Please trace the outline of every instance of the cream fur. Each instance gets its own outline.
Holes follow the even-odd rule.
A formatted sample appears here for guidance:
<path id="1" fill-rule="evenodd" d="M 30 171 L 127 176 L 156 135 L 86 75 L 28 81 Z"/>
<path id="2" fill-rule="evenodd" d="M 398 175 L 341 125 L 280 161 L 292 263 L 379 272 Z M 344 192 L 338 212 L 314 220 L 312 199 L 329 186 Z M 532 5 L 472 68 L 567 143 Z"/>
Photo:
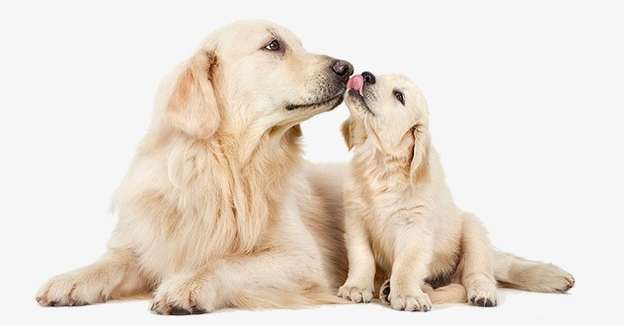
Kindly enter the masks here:
<path id="1" fill-rule="evenodd" d="M 572 276 L 554 265 L 529 261 L 494 250 L 480 221 L 474 216 L 461 210 L 455 205 L 447 185 L 438 154 L 431 144 L 428 127 L 429 115 L 424 95 L 406 77 L 394 75 L 377 76 L 376 83 L 365 84 L 362 96 L 351 90 L 345 99 L 352 115 L 342 128 L 347 146 L 354 149 L 351 172 L 345 186 L 345 226 L 349 265 L 348 278 L 338 292 L 339 296 L 358 302 L 367 302 L 372 299 L 377 271 L 391 276 L 380 290 L 380 297 L 395 309 L 411 311 L 429 311 L 432 303 L 469 302 L 479 306 L 494 306 L 497 302 L 496 287 L 498 281 L 505 285 L 530 290 L 550 292 L 567 290 L 575 284 Z M 398 91 L 403 92 L 405 104 L 401 103 L 394 94 Z M 389 294 L 383 294 L 390 286 Z M 427 282 L 438 289 L 433 289 Z"/>
<path id="2" fill-rule="evenodd" d="M 93 264 L 53 278 L 43 286 L 37 295 L 37 301 L 44 306 L 66 306 L 98 303 L 109 299 L 149 293 L 155 298 L 151 309 L 160 314 L 182 314 L 206 312 L 228 307 L 289 307 L 341 301 L 332 293 L 346 276 L 346 263 L 342 239 L 341 182 L 340 168 L 334 168 L 336 176 L 321 175 L 318 170 L 302 161 L 298 140 L 301 134 L 298 123 L 340 104 L 348 76 L 337 77 L 330 68 L 333 58 L 307 53 L 297 38 L 287 30 L 270 22 L 237 22 L 213 33 L 192 58 L 181 66 L 161 87 L 152 123 L 115 197 L 114 203 L 119 219 L 105 255 Z M 269 51 L 264 47 L 274 39 L 281 43 L 280 51 Z"/>

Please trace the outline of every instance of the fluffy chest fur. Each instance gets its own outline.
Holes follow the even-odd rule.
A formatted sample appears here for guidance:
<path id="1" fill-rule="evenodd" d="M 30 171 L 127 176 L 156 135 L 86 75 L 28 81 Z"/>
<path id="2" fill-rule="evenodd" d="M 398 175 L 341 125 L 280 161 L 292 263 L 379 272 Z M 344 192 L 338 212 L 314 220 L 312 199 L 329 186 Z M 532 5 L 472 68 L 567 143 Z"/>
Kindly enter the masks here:
<path id="1" fill-rule="evenodd" d="M 386 272 L 390 272 L 394 261 L 396 244 L 399 239 L 405 228 L 419 227 L 433 238 L 433 260 L 429 268 L 429 277 L 434 278 L 451 273 L 455 269 L 460 252 L 461 219 L 459 211 L 455 207 L 445 184 L 428 183 L 414 185 L 409 180 L 409 160 L 405 159 L 387 157 L 366 144 L 355 152 L 351 167 L 351 181 L 347 187 L 348 207 L 363 220 L 368 233 L 371 247 L 378 263 Z M 437 157 L 433 157 L 431 173 L 435 174 L 433 180 L 441 180 L 441 171 L 437 165 Z M 413 238 L 406 241 L 423 241 L 423 239 Z"/>
<path id="2" fill-rule="evenodd" d="M 139 153 L 117 195 L 116 203 L 120 217 L 119 229 L 111 241 L 111 246 L 132 247 L 139 259 L 142 269 L 156 280 L 175 273 L 195 270 L 209 261 L 223 256 L 250 253 L 268 246 L 275 228 L 288 184 L 290 173 L 297 164 L 296 152 L 279 150 L 264 154 L 261 147 L 252 161 L 242 165 L 216 141 L 209 143 L 179 138 L 168 144 Z M 277 161 L 284 166 L 274 166 Z"/>

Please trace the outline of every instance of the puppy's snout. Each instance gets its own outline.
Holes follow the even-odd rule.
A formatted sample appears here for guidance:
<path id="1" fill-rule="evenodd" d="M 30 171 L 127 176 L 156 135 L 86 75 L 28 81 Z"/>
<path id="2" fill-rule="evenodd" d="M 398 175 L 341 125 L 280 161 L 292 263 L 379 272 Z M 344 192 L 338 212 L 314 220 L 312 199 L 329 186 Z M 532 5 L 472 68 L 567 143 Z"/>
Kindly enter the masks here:
<path id="1" fill-rule="evenodd" d="M 375 76 L 370 72 L 366 71 L 361 74 L 363 78 L 365 83 L 370 84 L 375 84 L 376 80 Z"/>
<path id="2" fill-rule="evenodd" d="M 353 74 L 354 70 L 352 65 L 348 62 L 343 60 L 336 60 L 331 64 L 331 68 L 333 72 L 339 76 L 344 78 L 348 77 Z"/>

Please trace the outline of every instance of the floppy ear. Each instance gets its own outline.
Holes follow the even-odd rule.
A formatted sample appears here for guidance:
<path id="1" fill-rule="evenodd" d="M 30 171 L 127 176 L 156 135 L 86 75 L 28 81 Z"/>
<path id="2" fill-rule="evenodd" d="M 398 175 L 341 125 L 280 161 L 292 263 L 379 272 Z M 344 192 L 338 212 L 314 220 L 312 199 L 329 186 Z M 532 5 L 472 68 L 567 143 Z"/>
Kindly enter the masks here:
<path id="1" fill-rule="evenodd" d="M 350 151 L 354 146 L 362 144 L 366 139 L 366 133 L 360 121 L 356 121 L 350 117 L 342 123 L 341 127 L 341 131 L 345 142 Z"/>
<path id="2" fill-rule="evenodd" d="M 429 169 L 430 141 L 427 128 L 419 124 L 414 126 L 411 131 L 414 141 L 413 153 L 410 164 L 410 179 L 413 184 L 423 183 L 429 181 Z"/>
<path id="3" fill-rule="evenodd" d="M 218 109 L 213 86 L 212 76 L 216 63 L 216 59 L 213 53 L 202 51 L 192 58 L 185 69 L 178 77 L 176 84 L 167 104 L 166 114 L 173 126 L 190 136 L 202 139 L 210 138 L 216 131 L 220 123 L 221 117 Z"/>

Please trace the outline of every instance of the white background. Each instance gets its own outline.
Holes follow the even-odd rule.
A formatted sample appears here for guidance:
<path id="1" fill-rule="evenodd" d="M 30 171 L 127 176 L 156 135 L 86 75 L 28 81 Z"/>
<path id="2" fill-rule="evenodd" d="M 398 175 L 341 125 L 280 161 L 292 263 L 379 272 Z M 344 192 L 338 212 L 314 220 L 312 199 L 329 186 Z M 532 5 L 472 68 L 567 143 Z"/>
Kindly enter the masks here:
<path id="1" fill-rule="evenodd" d="M 0 178 L 1 324 L 127 324 L 134 322 L 157 324 L 260 324 L 270 322 L 276 324 L 465 324 L 487 323 L 522 324 L 557 324 L 598 320 L 613 324 L 623 321 L 618 313 L 622 288 L 623 151 L 624 69 L 624 12 L 618 2 L 532 1 L 438 1 L 422 2 L 262 1 L 240 3 L 230 0 L 192 2 L 174 1 L 167 4 L 119 2 L 3 1 L 0 5 Z M 441 154 L 451 188 L 461 206 L 480 215 L 497 247 L 530 258 L 555 262 L 574 274 L 578 285 L 567 295 L 539 294 L 501 290 L 502 304 L 494 310 L 460 306 L 441 307 L 428 313 L 403 313 L 372 304 L 261 312 L 229 311 L 190 317 L 165 317 L 149 314 L 147 301 L 124 302 L 76 308 L 39 308 L 33 299 L 37 288 L 49 277 L 92 261 L 101 254 L 116 218 L 107 212 L 111 195 L 124 173 L 149 120 L 155 91 L 160 78 L 192 52 L 212 29 L 243 17 L 275 20 L 300 36 L 308 50 L 351 60 L 357 71 L 404 72 L 420 85 L 429 99 L 434 143 Z M 347 161 L 350 157 L 337 130 L 348 113 L 343 106 L 303 124 L 307 155 L 312 161 Z"/>

